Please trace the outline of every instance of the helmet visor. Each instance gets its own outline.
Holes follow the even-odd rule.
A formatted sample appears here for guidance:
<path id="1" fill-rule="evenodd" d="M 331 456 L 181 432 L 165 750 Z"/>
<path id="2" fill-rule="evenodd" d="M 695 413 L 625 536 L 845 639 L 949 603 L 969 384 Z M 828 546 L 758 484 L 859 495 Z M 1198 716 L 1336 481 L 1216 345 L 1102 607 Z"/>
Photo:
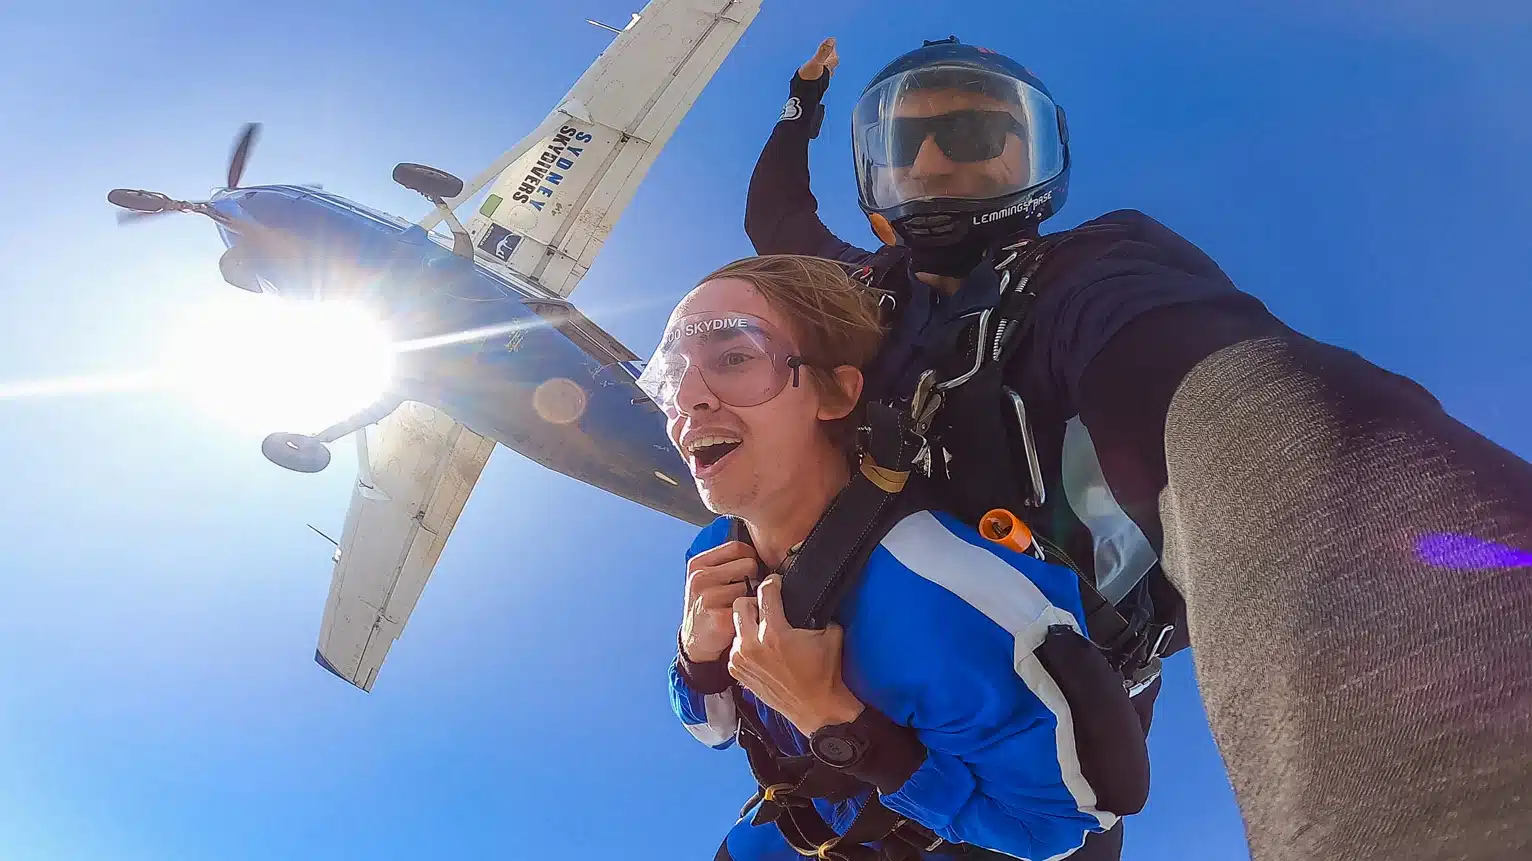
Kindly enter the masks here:
<path id="1" fill-rule="evenodd" d="M 940 198 L 984 201 L 999 198 L 1045 183 L 1062 173 L 1065 159 L 1057 109 L 1049 97 L 1020 79 L 983 69 L 949 64 L 916 69 L 891 77 L 863 95 L 853 114 L 853 150 L 863 205 L 878 210 L 916 201 Z"/>
<path id="2" fill-rule="evenodd" d="M 782 391 L 800 363 L 787 344 L 764 320 L 747 314 L 706 312 L 679 317 L 668 327 L 658 347 L 636 383 L 666 413 L 676 414 L 680 388 L 687 377 L 694 369 L 717 400 L 729 406 L 743 408 L 766 403 Z"/>

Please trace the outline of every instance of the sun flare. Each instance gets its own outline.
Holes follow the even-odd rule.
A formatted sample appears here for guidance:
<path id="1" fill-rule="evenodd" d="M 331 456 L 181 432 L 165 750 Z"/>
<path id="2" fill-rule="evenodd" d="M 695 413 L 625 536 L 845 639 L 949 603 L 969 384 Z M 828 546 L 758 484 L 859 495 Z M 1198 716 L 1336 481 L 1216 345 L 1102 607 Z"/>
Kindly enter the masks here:
<path id="1" fill-rule="evenodd" d="M 210 414 L 254 431 L 315 432 L 369 406 L 385 392 L 392 379 L 396 353 L 385 325 L 362 306 L 339 302 L 280 301 L 272 297 L 239 295 L 197 310 L 165 333 L 160 361 L 174 387 Z"/>

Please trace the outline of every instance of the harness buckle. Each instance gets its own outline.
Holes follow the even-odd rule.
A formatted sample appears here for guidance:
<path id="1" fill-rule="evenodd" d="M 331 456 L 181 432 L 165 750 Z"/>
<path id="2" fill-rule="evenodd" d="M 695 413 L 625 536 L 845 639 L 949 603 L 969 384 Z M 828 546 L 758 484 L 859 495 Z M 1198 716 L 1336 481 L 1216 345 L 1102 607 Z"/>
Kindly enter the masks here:
<path id="1" fill-rule="evenodd" d="M 776 801 L 779 793 L 791 792 L 796 788 L 794 785 L 785 783 L 769 785 L 761 790 L 761 801 L 770 803 Z"/>
<path id="2" fill-rule="evenodd" d="M 911 403 L 911 416 L 914 432 L 924 438 L 943 400 L 941 393 L 937 389 L 934 370 L 928 369 L 920 375 Z"/>
<path id="3" fill-rule="evenodd" d="M 813 856 L 828 861 L 833 857 L 830 853 L 840 841 L 841 837 L 835 837 L 819 845 L 816 849 Z"/>

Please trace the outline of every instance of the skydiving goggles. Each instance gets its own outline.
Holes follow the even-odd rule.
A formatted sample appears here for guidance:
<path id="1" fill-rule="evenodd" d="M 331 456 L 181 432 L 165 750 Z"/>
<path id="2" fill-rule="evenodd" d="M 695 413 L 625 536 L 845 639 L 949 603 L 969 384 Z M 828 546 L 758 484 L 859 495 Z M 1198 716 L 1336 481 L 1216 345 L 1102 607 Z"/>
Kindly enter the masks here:
<path id="1" fill-rule="evenodd" d="M 954 162 L 965 163 L 985 161 L 998 157 L 1005 151 L 1008 136 L 1013 134 L 1024 141 L 1028 126 L 1008 112 L 997 110 L 960 110 L 940 115 L 919 117 L 893 117 L 885 124 L 868 130 L 868 151 L 885 160 L 885 166 L 907 167 L 913 164 L 926 140 L 931 138 L 946 157 Z"/>
<path id="2" fill-rule="evenodd" d="M 774 398 L 791 382 L 795 388 L 800 382 L 800 368 L 810 365 L 765 321 L 748 314 L 706 312 L 680 317 L 671 323 L 636 383 L 665 413 L 676 414 L 680 389 L 689 372 L 696 370 L 709 390 L 722 404 L 739 408 L 755 407 Z"/>
<path id="3" fill-rule="evenodd" d="M 1067 165 L 1062 113 L 1048 95 L 1017 77 L 959 64 L 939 64 L 896 74 L 865 91 L 852 112 L 853 152 L 862 206 L 877 211 L 924 200 L 947 198 L 988 201 L 1034 188 L 1060 175 Z M 988 182 L 951 185 L 938 176 L 913 176 L 910 168 L 929 139 L 955 164 L 972 165 L 1004 156 L 1014 137 L 1016 154 L 1005 163 L 1003 171 L 990 171 Z"/>

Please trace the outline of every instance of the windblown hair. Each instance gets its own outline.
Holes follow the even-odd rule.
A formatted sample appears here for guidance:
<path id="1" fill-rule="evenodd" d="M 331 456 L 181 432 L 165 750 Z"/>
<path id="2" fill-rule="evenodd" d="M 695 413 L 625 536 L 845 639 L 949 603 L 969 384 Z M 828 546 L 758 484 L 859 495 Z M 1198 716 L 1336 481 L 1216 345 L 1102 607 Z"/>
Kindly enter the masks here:
<path id="1" fill-rule="evenodd" d="M 887 331 L 881 312 L 880 294 L 852 278 L 846 264 L 824 258 L 796 255 L 766 255 L 740 259 L 716 270 L 698 282 L 729 278 L 749 282 L 769 303 L 784 315 L 807 366 L 803 369 L 815 377 L 826 394 L 840 391 L 828 371 L 847 364 L 864 371 L 876 356 Z M 833 441 L 849 454 L 853 451 L 860 409 L 827 427 Z"/>

